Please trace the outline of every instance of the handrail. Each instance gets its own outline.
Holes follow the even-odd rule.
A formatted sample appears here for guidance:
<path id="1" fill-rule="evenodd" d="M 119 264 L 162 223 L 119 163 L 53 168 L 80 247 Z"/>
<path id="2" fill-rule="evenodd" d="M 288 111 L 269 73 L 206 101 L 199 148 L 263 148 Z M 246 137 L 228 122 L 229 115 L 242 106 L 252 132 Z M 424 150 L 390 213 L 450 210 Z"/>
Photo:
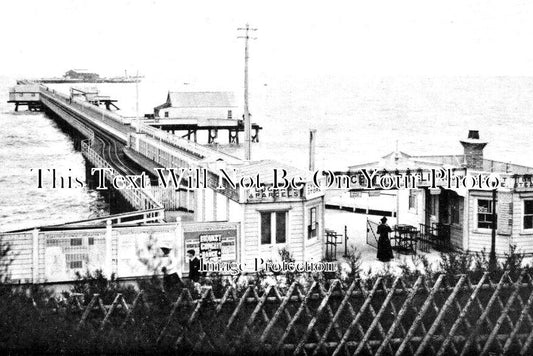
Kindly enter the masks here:
<path id="1" fill-rule="evenodd" d="M 197 157 L 199 159 L 204 159 L 213 156 L 225 160 L 229 160 L 242 161 L 238 158 L 228 154 L 205 147 L 199 144 L 186 139 L 178 137 L 140 122 L 138 122 L 131 126 L 138 127 L 139 132 L 150 136 L 156 139 L 169 144 L 179 149 Z"/>
<path id="2" fill-rule="evenodd" d="M 92 162 L 93 164 L 97 164 L 101 167 L 106 168 L 105 173 L 107 180 L 112 180 L 118 173 L 112 166 L 93 149 L 89 146 L 87 142 L 82 142 L 82 152 L 86 154 Z M 127 189 L 122 192 L 127 196 L 128 194 L 139 195 L 144 196 L 150 205 L 147 209 L 163 209 L 163 207 L 150 193 L 140 187 L 135 189 Z M 135 200 L 136 196 L 132 198 Z"/>

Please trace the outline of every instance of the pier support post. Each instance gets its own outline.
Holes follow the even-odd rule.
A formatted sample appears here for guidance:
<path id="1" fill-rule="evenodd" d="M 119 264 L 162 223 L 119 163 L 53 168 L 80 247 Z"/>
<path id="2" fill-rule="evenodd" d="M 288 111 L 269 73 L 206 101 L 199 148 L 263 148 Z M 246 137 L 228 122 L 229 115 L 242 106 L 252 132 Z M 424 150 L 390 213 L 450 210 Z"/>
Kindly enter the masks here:
<path id="1" fill-rule="evenodd" d="M 238 129 L 234 131 L 230 129 L 228 130 L 229 138 L 229 143 L 232 144 L 238 144 L 239 142 Z"/>
<path id="2" fill-rule="evenodd" d="M 208 144 L 216 143 L 215 142 L 215 141 L 218 135 L 218 129 L 209 129 L 208 132 Z"/>
<path id="3" fill-rule="evenodd" d="M 252 137 L 252 142 L 257 143 L 259 142 L 259 129 L 257 128 L 255 128 L 255 133 Z"/>

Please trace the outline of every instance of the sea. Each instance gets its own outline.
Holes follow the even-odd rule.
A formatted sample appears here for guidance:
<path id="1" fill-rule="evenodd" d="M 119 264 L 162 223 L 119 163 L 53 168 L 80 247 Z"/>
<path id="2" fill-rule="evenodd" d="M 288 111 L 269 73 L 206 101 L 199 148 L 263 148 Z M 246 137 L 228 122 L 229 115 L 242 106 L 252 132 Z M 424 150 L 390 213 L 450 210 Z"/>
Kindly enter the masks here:
<path id="1" fill-rule="evenodd" d="M 260 142 L 252 145 L 252 160 L 271 159 L 303 169 L 308 168 L 309 130 L 316 129 L 316 147 L 315 168 L 345 170 L 349 165 L 374 161 L 396 149 L 409 154 L 461 154 L 463 150 L 458 140 L 466 138 L 469 129 L 479 130 L 480 137 L 490 142 L 485 149 L 485 157 L 506 162 L 533 166 L 533 77 L 412 77 L 408 76 L 362 77 L 335 77 L 285 78 L 253 86 L 250 95 L 250 109 L 253 121 L 263 127 L 259 136 Z M 86 162 L 70 137 L 51 119 L 43 113 L 14 112 L 14 105 L 7 103 L 9 87 L 16 83 L 12 78 L 0 77 L 0 231 L 4 231 L 84 219 L 109 214 L 109 204 L 101 193 L 89 188 L 66 189 L 38 188 L 37 169 L 53 169 L 75 176 L 85 176 Z M 168 91 L 188 90 L 170 83 L 145 78 L 141 83 L 84 85 L 92 87 L 97 86 L 101 95 L 107 95 L 118 100 L 119 114 L 129 117 L 143 116 L 153 112 L 153 107 L 165 102 Z M 215 148 L 237 155 L 242 155 L 242 147 L 230 147 L 222 141 Z M 49 85 L 60 91 L 68 92 L 70 86 L 63 84 Z"/>

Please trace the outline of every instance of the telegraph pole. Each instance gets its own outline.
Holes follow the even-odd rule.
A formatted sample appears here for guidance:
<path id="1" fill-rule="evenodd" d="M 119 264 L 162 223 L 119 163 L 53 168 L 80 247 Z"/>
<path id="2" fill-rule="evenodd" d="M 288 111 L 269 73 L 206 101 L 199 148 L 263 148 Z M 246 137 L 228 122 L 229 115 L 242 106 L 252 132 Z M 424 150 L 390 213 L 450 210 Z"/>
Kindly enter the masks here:
<path id="1" fill-rule="evenodd" d="M 248 105 L 248 64 L 249 56 L 248 52 L 249 48 L 249 39 L 257 39 L 254 37 L 250 37 L 250 31 L 257 31 L 257 28 L 251 28 L 247 23 L 244 28 L 238 28 L 238 31 L 244 31 L 244 36 L 238 36 L 238 38 L 244 38 L 245 42 L 245 57 L 244 80 L 244 114 L 245 144 L 245 157 L 246 161 L 251 159 L 251 126 L 250 115 Z"/>
<path id="2" fill-rule="evenodd" d="M 495 188 L 492 192 L 492 214 L 491 247 L 489 258 L 489 268 L 490 272 L 494 272 L 497 268 L 496 248 L 497 220 L 496 208 L 497 202 L 497 191 Z"/>
<path id="3" fill-rule="evenodd" d="M 136 127 L 136 132 L 138 133 L 140 132 L 140 128 L 139 126 L 140 122 L 139 117 L 139 95 L 138 80 L 137 78 L 135 82 L 136 84 L 136 121 L 135 119 Z M 136 76 L 138 77 L 139 75 L 138 69 L 137 72 Z"/>

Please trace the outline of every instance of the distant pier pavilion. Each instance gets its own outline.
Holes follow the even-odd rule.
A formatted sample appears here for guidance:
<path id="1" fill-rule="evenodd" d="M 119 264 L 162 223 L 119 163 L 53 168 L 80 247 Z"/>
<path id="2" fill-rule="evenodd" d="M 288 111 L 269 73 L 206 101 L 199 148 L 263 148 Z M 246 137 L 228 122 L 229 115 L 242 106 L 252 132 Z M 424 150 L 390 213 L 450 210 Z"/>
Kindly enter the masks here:
<path id="1" fill-rule="evenodd" d="M 207 144 L 216 143 L 220 130 L 228 130 L 228 144 L 239 144 L 239 132 L 244 132 L 244 122 L 236 115 L 237 107 L 233 92 L 169 92 L 165 103 L 155 107 L 153 115 L 149 115 L 143 122 L 148 125 L 162 130 L 169 131 L 174 134 L 179 133 L 183 137 L 197 141 L 197 131 L 207 131 Z M 251 136 L 252 142 L 259 142 L 259 131 L 263 128 L 255 123 L 251 124 L 253 132 Z"/>

